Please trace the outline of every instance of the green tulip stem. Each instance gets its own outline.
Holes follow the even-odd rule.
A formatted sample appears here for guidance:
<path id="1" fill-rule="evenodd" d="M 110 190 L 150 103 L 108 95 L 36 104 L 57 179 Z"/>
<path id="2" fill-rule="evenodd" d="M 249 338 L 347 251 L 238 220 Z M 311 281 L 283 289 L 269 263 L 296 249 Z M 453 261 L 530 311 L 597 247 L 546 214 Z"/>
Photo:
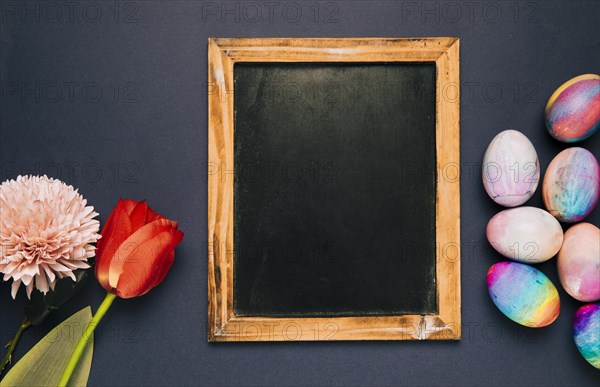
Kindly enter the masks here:
<path id="1" fill-rule="evenodd" d="M 4 370 L 6 366 L 10 364 L 12 360 L 12 355 L 22 334 L 25 330 L 32 325 L 26 316 L 23 321 L 20 325 L 13 339 L 6 344 L 6 348 L 8 348 L 8 352 L 6 354 L 3 358 L 0 364 L 0 376 Z"/>
<path id="2" fill-rule="evenodd" d="M 113 293 L 107 293 L 107 294 L 103 301 L 81 336 L 78 341 L 64 370 L 58 383 L 58 387 L 66 387 L 74 371 L 78 364 L 89 341 L 95 329 L 113 302 L 116 297 Z"/>

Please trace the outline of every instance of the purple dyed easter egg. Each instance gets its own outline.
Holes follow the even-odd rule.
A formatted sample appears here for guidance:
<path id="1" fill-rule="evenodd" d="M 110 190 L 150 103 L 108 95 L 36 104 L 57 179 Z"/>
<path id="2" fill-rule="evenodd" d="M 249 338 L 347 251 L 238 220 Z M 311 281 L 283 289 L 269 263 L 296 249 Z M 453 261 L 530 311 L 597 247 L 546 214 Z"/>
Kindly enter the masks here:
<path id="1" fill-rule="evenodd" d="M 554 138 L 560 141 L 570 143 L 581 141 L 593 135 L 600 127 L 600 76 L 595 74 L 586 74 L 574 78 L 561 85 L 552 95 L 549 100 L 545 109 L 546 125 L 549 132 Z"/>
<path id="2" fill-rule="evenodd" d="M 487 284 L 490 297 L 499 310 L 509 318 L 519 324 L 529 327 L 543 327 L 549 325 L 556 320 L 560 312 L 560 301 L 558 292 L 554 285 L 542 272 L 531 266 L 514 262 L 499 262 L 492 266 L 487 273 Z"/>
<path id="3" fill-rule="evenodd" d="M 543 181 L 542 194 L 544 203 L 548 211 L 560 221 L 571 223 L 580 221 L 592 212 L 600 196 L 600 167 L 594 155 L 586 149 L 578 147 L 572 147 L 562 151 L 552 160 L 547 169 Z"/>
<path id="4" fill-rule="evenodd" d="M 533 194 L 538 186 L 540 171 L 537 153 L 533 145 L 523 133 L 515 130 L 505 130 L 494 137 L 487 149 L 483 158 L 482 177 L 484 187 L 489 196 L 497 203 L 506 207 L 514 207 L 525 203 Z"/>
<path id="5" fill-rule="evenodd" d="M 576 312 L 573 322 L 573 330 L 574 340 L 577 348 L 583 357 L 595 368 L 600 369 L 600 304 L 588 304 L 581 307 Z"/>
<path id="6" fill-rule="evenodd" d="M 567 293 L 577 300 L 584 302 L 592 302 L 600 300 L 600 229 L 592 224 L 583 222 L 575 225 L 571 227 L 565 232 L 563 244 L 558 255 L 557 265 L 560 282 Z"/>

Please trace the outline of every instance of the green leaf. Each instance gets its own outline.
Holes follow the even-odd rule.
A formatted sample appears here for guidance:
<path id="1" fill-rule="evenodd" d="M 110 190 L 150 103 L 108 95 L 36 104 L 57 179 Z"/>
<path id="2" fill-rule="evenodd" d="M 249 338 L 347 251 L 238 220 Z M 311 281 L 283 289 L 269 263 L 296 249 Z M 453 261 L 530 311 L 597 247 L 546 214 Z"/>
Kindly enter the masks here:
<path id="1" fill-rule="evenodd" d="M 72 297 L 86 282 L 90 269 L 79 269 L 74 272 L 76 279 L 74 282 L 71 278 L 66 277 L 58 280 L 53 290 L 49 290 L 45 295 L 36 289 L 33 290 L 30 301 L 25 308 L 25 314 L 32 325 L 37 326 L 41 324 L 53 310 L 57 309 Z"/>
<path id="2" fill-rule="evenodd" d="M 41 340 L 11 369 L 0 383 L 0 387 L 25 386 L 56 386 L 76 344 L 92 318 L 91 308 L 88 306 L 70 317 L 56 327 Z M 76 369 L 69 383 L 70 386 L 86 386 L 91 367 L 93 352 L 93 335 L 90 340 Z"/>

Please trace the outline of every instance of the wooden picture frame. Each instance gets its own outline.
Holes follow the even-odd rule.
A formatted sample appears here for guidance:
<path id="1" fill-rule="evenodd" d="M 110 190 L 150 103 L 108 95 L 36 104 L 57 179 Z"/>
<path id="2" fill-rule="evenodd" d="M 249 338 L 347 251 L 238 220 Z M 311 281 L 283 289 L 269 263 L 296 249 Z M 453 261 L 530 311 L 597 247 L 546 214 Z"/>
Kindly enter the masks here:
<path id="1" fill-rule="evenodd" d="M 274 39 L 209 38 L 208 43 L 208 235 L 208 340 L 212 342 L 231 341 L 356 340 L 459 340 L 461 336 L 460 258 L 459 126 L 459 40 L 455 38 L 391 38 L 328 38 Z M 234 250 L 234 186 L 232 178 L 223 179 L 217 168 L 234 169 L 234 64 L 239 62 L 434 62 L 436 67 L 436 148 L 438 175 L 436 198 L 436 282 L 438 313 L 433 315 L 412 315 L 390 316 L 280 318 L 270 317 L 241 317 L 234 314 L 233 269 Z"/>

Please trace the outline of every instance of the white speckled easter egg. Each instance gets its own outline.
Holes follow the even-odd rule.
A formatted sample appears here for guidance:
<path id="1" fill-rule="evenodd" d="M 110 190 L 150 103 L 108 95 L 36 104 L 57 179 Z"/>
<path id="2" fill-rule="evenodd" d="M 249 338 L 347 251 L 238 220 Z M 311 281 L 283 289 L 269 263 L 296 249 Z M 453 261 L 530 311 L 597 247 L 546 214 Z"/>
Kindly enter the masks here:
<path id="1" fill-rule="evenodd" d="M 505 130 L 497 135 L 490 143 L 484 155 L 482 170 L 483 184 L 488 195 L 497 203 L 506 207 L 514 207 L 525 203 L 533 194 L 538 186 L 540 174 L 539 162 L 535 148 L 526 136 L 517 130 Z"/>
<path id="2" fill-rule="evenodd" d="M 571 223 L 580 221 L 592 212 L 600 196 L 600 167 L 594 155 L 586 149 L 578 147 L 572 147 L 562 151 L 551 161 L 545 173 L 542 190 L 542 195 L 545 206 L 550 213 L 561 221 Z"/>
<path id="3" fill-rule="evenodd" d="M 589 223 L 580 223 L 571 227 L 565 232 L 563 244 L 558 255 L 557 263 L 559 278 L 562 285 L 566 292 L 574 298 L 583 302 L 592 302 L 600 300 L 600 229 Z"/>
<path id="4" fill-rule="evenodd" d="M 560 301 L 558 292 L 554 285 L 542 272 L 531 266 L 514 262 L 499 262 L 490 267 L 487 274 L 487 284 L 490 297 L 499 310 L 509 318 L 522 325 L 530 327 L 544 327 L 555 321 L 560 313 Z"/>
<path id="5" fill-rule="evenodd" d="M 502 211 L 492 217 L 488 223 L 486 231 L 487 239 L 497 252 L 506 257 L 520 262 L 533 264 L 546 261 L 556 255 L 560 249 L 563 241 L 563 232 L 560 223 L 549 213 L 541 209 L 533 207 L 520 207 Z"/>
<path id="6" fill-rule="evenodd" d="M 600 304 L 588 304 L 579 308 L 576 313 L 573 322 L 573 330 L 574 340 L 577 348 L 581 354 L 591 365 L 600 370 Z"/>

